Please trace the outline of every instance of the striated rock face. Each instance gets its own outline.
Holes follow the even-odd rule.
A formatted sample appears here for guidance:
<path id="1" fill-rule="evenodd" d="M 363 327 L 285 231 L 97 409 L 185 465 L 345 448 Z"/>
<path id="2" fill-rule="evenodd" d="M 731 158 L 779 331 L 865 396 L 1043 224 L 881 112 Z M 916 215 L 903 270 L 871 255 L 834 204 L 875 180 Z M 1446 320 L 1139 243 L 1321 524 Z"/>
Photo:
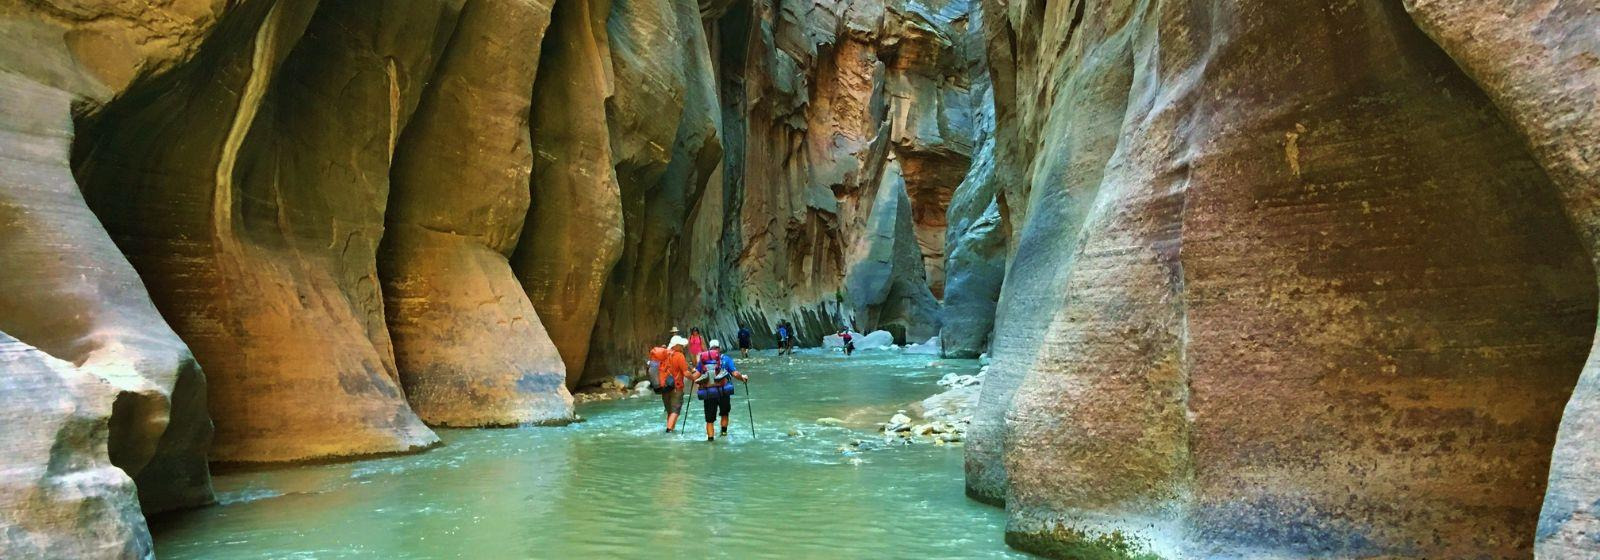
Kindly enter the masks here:
<path id="1" fill-rule="evenodd" d="M 736 308 L 734 321 L 719 309 L 717 327 L 731 331 L 736 321 L 753 326 L 758 344 L 767 344 L 778 320 L 792 320 L 806 345 L 852 321 L 862 330 L 894 326 L 904 338 L 907 327 L 929 337 L 938 330 L 934 290 L 943 291 L 944 215 L 953 190 L 965 172 L 975 136 L 973 83 L 982 79 L 983 69 L 964 33 L 969 2 L 903 3 L 860 2 L 820 3 L 813 10 L 797 11 L 762 2 L 730 10 L 718 26 L 724 141 L 726 145 L 720 203 L 724 215 L 718 300 Z M 897 224 L 896 207 L 875 218 L 880 187 L 906 190 L 913 235 L 918 239 L 919 266 L 891 267 L 895 279 L 877 286 L 922 282 L 927 292 L 881 299 L 882 293 L 851 294 L 847 278 L 860 266 L 877 224 Z M 901 158 L 895 178 L 886 177 L 885 164 L 891 151 Z M 738 44 L 743 34 L 744 52 L 730 52 L 729 44 Z"/>
<path id="2" fill-rule="evenodd" d="M 0 443 L 6 451 L 0 461 L 0 555 L 10 558 L 153 558 L 150 536 L 134 499 L 135 485 L 124 471 L 113 466 L 108 458 L 108 414 L 122 390 L 94 375 L 5 334 L 0 332 L 0 419 L 8 429 L 0 431 Z"/>
<path id="3" fill-rule="evenodd" d="M 1600 253 L 1600 170 L 1594 166 L 1600 159 L 1600 39 L 1600 6 L 1591 1 L 1557 1 L 1531 7 L 1508 2 L 1469 2 L 1414 0 L 1404 3 L 1417 24 L 1444 49 L 1483 90 L 1529 146 L 1558 189 L 1567 213 L 1593 256 Z M 1600 464 L 1600 446 L 1591 435 L 1600 417 L 1600 351 L 1592 350 L 1561 420 L 1537 531 L 1536 556 L 1548 558 L 1580 558 L 1600 554 L 1600 544 L 1592 537 L 1600 527 L 1600 514 L 1595 505 L 1600 496 L 1600 485 L 1595 476 L 1595 465 Z"/>
<path id="4" fill-rule="evenodd" d="M 986 381 L 969 448 L 969 488 L 975 495 L 1007 502 L 1009 543 L 1057 557 L 1154 552 L 1164 557 L 1261 556 L 1521 556 L 1530 548 L 1556 423 L 1590 344 L 1595 314 L 1594 272 L 1549 177 L 1487 96 L 1392 3 L 1362 2 L 1336 7 L 1310 2 L 1139 3 L 1108 1 L 1049 5 L 1042 14 L 990 6 L 991 61 L 1015 66 L 995 76 L 998 124 L 997 173 L 1014 173 L 1023 154 L 1030 184 L 1002 194 L 1027 193 L 1026 210 L 1010 214 L 1021 227 L 997 322 L 994 368 Z"/>
<path id="5" fill-rule="evenodd" d="M 532 164 L 528 118 L 541 42 L 550 19 L 550 5 L 512 0 L 469 0 L 462 9 L 449 43 L 411 120 L 397 144 L 380 261 L 385 308 L 400 378 L 413 409 L 428 424 L 454 426 L 508 425 L 566 420 L 572 416 L 572 399 L 565 386 L 566 368 L 530 300 L 513 274 L 508 259 L 523 228 L 529 202 L 529 180 Z"/>
<path id="6" fill-rule="evenodd" d="M 710 49 L 698 3 L 660 0 L 613 1 L 607 24 L 615 92 L 606 102 L 608 131 L 619 184 L 624 228 L 620 258 L 605 286 L 583 378 L 591 380 L 607 379 L 619 373 L 634 373 L 644 348 L 664 343 L 669 324 L 688 329 L 682 309 L 699 294 L 689 280 L 694 272 L 715 272 L 715 266 L 693 267 L 689 261 L 696 247 L 712 253 L 705 236 L 692 234 L 690 217 L 721 159 L 720 121 Z"/>
<path id="7" fill-rule="evenodd" d="M 569 387 L 576 385 L 584 368 L 605 282 L 620 255 L 622 239 L 622 212 L 605 117 L 604 94 L 611 92 L 611 76 L 606 66 L 606 4 L 597 0 L 563 0 L 556 3 L 551 30 L 543 46 L 530 115 L 533 154 L 531 207 L 511 264 L 565 362 Z"/>
<path id="8" fill-rule="evenodd" d="M 988 350 L 998 301 L 1005 274 L 1006 241 L 1011 235 L 997 190 L 1001 180 L 995 175 L 994 116 L 992 110 L 978 113 L 979 146 L 967 175 L 956 189 L 948 209 L 948 228 L 945 234 L 947 253 L 945 261 L 946 288 L 941 317 L 941 355 L 951 358 L 976 358 Z M 980 83 L 979 87 L 985 103 L 993 105 L 992 88 L 988 83 Z"/>
<path id="9" fill-rule="evenodd" d="M 65 378 L 48 397 L 54 404 L 28 403 L 22 395 L 7 403 L 15 413 L 7 429 L 17 434 L 11 449 L 31 444 L 21 433 L 40 434 L 59 429 L 80 429 L 63 423 L 109 422 L 109 433 L 59 440 L 58 458 L 82 455 L 88 469 L 101 469 L 105 457 L 137 481 L 141 503 L 151 512 L 203 504 L 213 500 L 206 459 L 212 428 L 206 413 L 205 380 L 189 350 L 158 314 L 142 282 L 86 205 L 70 170 L 69 153 L 74 136 L 73 111 L 91 112 L 125 91 L 132 81 L 160 73 L 190 57 L 223 10 L 220 1 L 156 7 L 94 3 L 59 2 L 49 5 L 0 7 L 0 196 L 0 271 L 0 330 L 29 348 L 0 368 L 0 377 L 18 377 L 18 389 L 36 397 L 47 389 L 21 380 L 55 368 L 41 364 L 65 361 L 79 368 L 71 376 L 93 375 L 105 385 Z M 42 410 L 73 402 L 82 407 L 71 420 L 45 415 L 38 427 L 26 424 L 28 405 L 39 404 Z M 13 468 L 50 470 L 50 476 L 71 478 L 70 465 L 27 464 L 44 456 L 13 456 Z M 134 505 L 112 503 L 133 486 L 94 494 L 100 508 L 117 516 Z M 67 506 L 53 514 L 21 503 L 7 521 L 22 524 L 45 523 L 30 516 L 64 514 Z M 107 539 L 145 539 L 142 521 L 107 533 Z M 25 492 L 30 481 L 11 480 L 14 492 Z M 98 397 L 109 386 L 113 397 Z M 72 393 L 86 387 L 94 394 Z M 41 551 L 55 550 L 40 541 Z"/>
<path id="10" fill-rule="evenodd" d="M 922 267 L 923 253 L 917 245 L 911 201 L 907 195 L 899 160 L 890 160 L 883 174 L 883 184 L 879 186 L 865 234 L 857 244 L 848 260 L 852 263 L 844 283 L 849 304 L 863 313 L 858 318 L 894 334 L 897 342 L 903 344 L 908 340 L 924 340 L 937 334 L 937 304 L 928 290 Z"/>
<path id="11" fill-rule="evenodd" d="M 376 6 L 356 1 L 302 2 L 286 1 L 245 3 L 226 17 L 191 63 L 137 89 L 84 124 L 76 149 L 77 173 L 90 204 L 149 286 L 154 301 L 208 371 L 210 409 L 218 430 L 211 460 L 243 462 L 282 461 L 416 449 L 438 442 L 407 405 L 400 388 L 382 308 L 375 253 L 383 228 L 391 151 L 420 94 L 422 82 L 442 46 L 444 7 L 434 1 Z"/>

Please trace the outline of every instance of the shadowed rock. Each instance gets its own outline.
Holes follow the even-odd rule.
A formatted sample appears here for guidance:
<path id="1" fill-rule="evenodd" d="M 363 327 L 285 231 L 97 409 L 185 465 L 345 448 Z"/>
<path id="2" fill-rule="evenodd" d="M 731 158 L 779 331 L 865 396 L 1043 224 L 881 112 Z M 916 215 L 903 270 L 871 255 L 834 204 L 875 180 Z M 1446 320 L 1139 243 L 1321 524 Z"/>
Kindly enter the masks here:
<path id="1" fill-rule="evenodd" d="M 1418 25 L 1448 53 L 1489 97 L 1525 141 L 1557 187 L 1567 212 L 1586 244 L 1591 258 L 1600 254 L 1600 167 L 1600 104 L 1600 14 L 1600 5 L 1590 0 L 1566 0 L 1530 6 L 1506 1 L 1468 2 L 1445 0 L 1410 0 L 1404 3 Z M 1542 558 L 1576 558 L 1600 555 L 1600 544 L 1593 537 L 1600 528 L 1600 481 L 1595 474 L 1600 461 L 1600 445 L 1591 434 L 1600 422 L 1600 348 L 1592 351 L 1563 414 L 1551 464 L 1548 486 L 1537 530 L 1536 555 Z"/>
<path id="2" fill-rule="evenodd" d="M 691 215 L 722 156 L 718 130 L 720 122 L 710 52 L 697 3 L 656 0 L 613 1 L 608 22 L 611 63 L 617 89 L 607 101 L 608 130 L 620 188 L 624 233 L 621 255 L 604 290 L 584 378 L 595 382 L 622 373 L 635 373 L 645 348 L 664 343 L 669 324 L 689 328 L 671 309 L 685 307 L 699 295 L 690 278 L 715 274 L 715 266 L 690 266 L 693 252 L 715 253 L 713 243 L 720 230 L 693 236 Z"/>
<path id="3" fill-rule="evenodd" d="M 413 450 L 438 442 L 408 407 L 395 373 L 375 264 L 375 252 L 383 227 L 391 151 L 414 106 L 443 38 L 445 7 L 435 2 L 388 4 L 353 0 L 318 2 L 286 1 L 245 3 L 219 23 L 217 31 L 190 63 L 129 94 L 88 123 L 75 158 L 90 203 L 149 286 L 153 299 L 210 374 L 209 401 L 218 436 L 210 458 L 217 461 L 266 462 Z"/>

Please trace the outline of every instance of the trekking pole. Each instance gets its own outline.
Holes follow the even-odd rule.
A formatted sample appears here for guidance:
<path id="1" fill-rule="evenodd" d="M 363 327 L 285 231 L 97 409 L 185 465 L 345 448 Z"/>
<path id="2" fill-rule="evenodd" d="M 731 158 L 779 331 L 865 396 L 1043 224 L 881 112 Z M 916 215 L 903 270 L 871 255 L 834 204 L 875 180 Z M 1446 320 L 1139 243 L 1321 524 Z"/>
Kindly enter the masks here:
<path id="1" fill-rule="evenodd" d="M 751 407 L 751 394 L 749 389 L 748 378 L 742 382 L 746 388 L 746 394 L 747 412 L 749 416 L 750 427 L 752 432 L 752 439 L 756 439 L 756 434 L 754 426 L 753 415 L 753 410 Z"/>

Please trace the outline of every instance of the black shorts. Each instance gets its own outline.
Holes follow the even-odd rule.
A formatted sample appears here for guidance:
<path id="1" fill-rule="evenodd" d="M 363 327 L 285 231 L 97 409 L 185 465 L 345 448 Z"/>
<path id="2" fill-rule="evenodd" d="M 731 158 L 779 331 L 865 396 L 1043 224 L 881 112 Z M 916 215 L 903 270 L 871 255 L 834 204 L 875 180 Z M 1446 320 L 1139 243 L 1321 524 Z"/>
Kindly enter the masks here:
<path id="1" fill-rule="evenodd" d="M 714 422 L 719 414 L 724 418 L 728 417 L 731 411 L 731 395 L 722 395 L 722 396 L 704 400 L 705 421 L 707 424 Z"/>
<path id="2" fill-rule="evenodd" d="M 744 349 L 751 349 L 751 344 L 749 340 L 741 339 L 739 342 L 739 348 L 743 350 Z"/>

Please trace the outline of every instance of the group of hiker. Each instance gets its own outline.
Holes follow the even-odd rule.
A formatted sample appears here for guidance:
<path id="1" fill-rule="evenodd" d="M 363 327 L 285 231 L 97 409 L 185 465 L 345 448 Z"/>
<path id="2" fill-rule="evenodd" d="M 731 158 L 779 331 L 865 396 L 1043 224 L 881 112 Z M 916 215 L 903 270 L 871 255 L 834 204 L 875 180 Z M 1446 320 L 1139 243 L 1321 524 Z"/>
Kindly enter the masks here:
<path id="1" fill-rule="evenodd" d="M 666 433 L 674 433 L 686 405 L 686 393 L 692 386 L 696 398 L 703 402 L 707 442 L 714 441 L 718 435 L 726 436 L 732 407 L 731 398 L 735 393 L 734 379 L 747 382 L 749 378 L 739 371 L 731 355 L 724 353 L 720 340 L 713 339 L 708 342 L 698 327 L 692 327 L 685 338 L 676 327 L 671 327 L 668 344 L 650 349 L 647 362 L 654 391 L 661 395 L 666 415 Z M 780 355 L 794 353 L 795 330 L 789 322 L 781 321 L 776 329 Z M 742 325 L 737 332 L 738 345 L 742 358 L 748 358 L 752 345 L 752 331 Z M 720 418 L 720 432 L 716 429 Z"/>
<path id="2" fill-rule="evenodd" d="M 717 435 L 716 424 L 720 416 L 720 435 L 726 436 L 732 407 L 731 398 L 736 392 L 732 380 L 748 381 L 748 377 L 739 372 L 732 356 L 723 353 L 721 342 L 713 339 L 708 344 L 698 328 L 691 328 L 688 338 L 681 336 L 677 327 L 672 327 L 670 339 L 666 346 L 657 346 L 650 350 L 649 361 L 656 392 L 661 394 L 666 413 L 666 433 L 674 433 L 679 417 L 683 410 L 685 392 L 692 385 L 699 400 L 703 402 L 707 442 L 714 441 Z M 747 329 L 742 328 L 740 334 L 741 350 L 748 356 L 749 338 Z"/>

